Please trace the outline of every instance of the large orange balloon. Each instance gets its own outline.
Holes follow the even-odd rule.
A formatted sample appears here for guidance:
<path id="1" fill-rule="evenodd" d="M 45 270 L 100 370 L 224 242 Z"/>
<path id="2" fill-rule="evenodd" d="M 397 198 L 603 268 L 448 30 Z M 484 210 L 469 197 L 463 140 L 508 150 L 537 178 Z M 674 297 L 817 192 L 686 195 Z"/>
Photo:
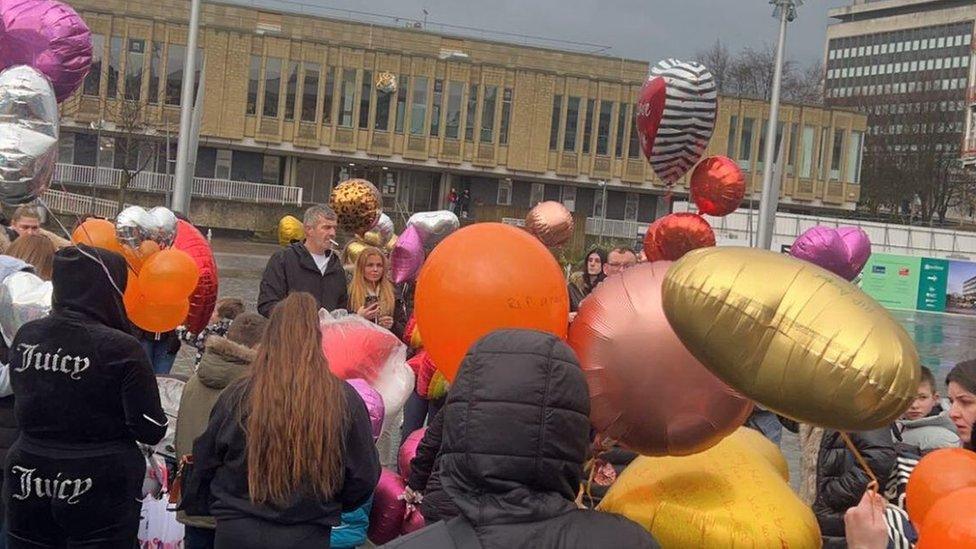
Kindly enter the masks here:
<path id="1" fill-rule="evenodd" d="M 724 156 L 712 156 L 702 161 L 693 171 L 690 181 L 690 197 L 702 213 L 714 216 L 725 216 L 735 211 L 740 205 L 745 193 L 744 175 L 736 162 Z"/>
<path id="2" fill-rule="evenodd" d="M 189 311 L 189 301 L 186 297 L 171 302 L 161 303 L 151 303 L 147 298 L 140 285 L 139 280 L 130 269 L 127 285 L 123 298 L 126 313 L 130 321 L 140 328 L 150 332 L 166 332 L 174 329 L 183 323 Z"/>
<path id="3" fill-rule="evenodd" d="M 582 303 L 577 317 L 570 328 L 569 343 L 577 353 L 589 384 L 592 424 L 603 434 L 644 455 L 689 455 L 703 451 L 716 444 L 743 424 L 752 410 L 752 402 L 734 391 L 710 372 L 686 349 L 670 326 L 663 312 L 661 287 L 671 262 L 643 263 L 606 279 Z"/>
<path id="4" fill-rule="evenodd" d="M 716 240 L 714 232 L 709 224 L 702 216 L 692 213 L 673 213 L 659 219 L 650 225 L 646 233 L 643 246 L 647 259 L 652 262 L 661 260 L 676 261 L 690 251 L 698 248 L 715 246 Z"/>
<path id="5" fill-rule="evenodd" d="M 976 487 L 976 453 L 960 448 L 947 448 L 934 451 L 922 458 L 912 472 L 906 488 L 906 507 L 912 521 L 917 527 L 925 524 L 927 514 L 940 499 L 952 492 L 963 488 Z"/>
<path id="6" fill-rule="evenodd" d="M 524 230 L 499 223 L 477 223 L 457 231 L 438 244 L 426 261 L 419 276 L 415 294 L 417 322 L 423 333 L 425 347 L 433 361 L 449 380 L 453 380 L 469 347 L 481 337 L 495 330 L 506 328 L 534 329 L 551 333 L 564 338 L 567 331 L 569 306 L 563 273 L 556 261 L 542 243 Z"/>
<path id="7" fill-rule="evenodd" d="M 139 273 L 139 285 L 146 299 L 152 303 L 166 303 L 177 302 L 190 296 L 196 286 L 199 275 L 199 271 L 195 261 L 184 251 L 176 249 L 168 249 L 153 254 L 143 265 Z"/>
<path id="8" fill-rule="evenodd" d="M 116 236 L 116 230 L 114 224 L 109 221 L 102 219 L 96 219 L 92 218 L 87 220 L 75 229 L 72 235 L 72 241 L 75 245 L 80 243 L 105 249 L 124 255 L 124 251 Z"/>
<path id="9" fill-rule="evenodd" d="M 957 490 L 941 498 L 929 511 L 919 533 L 919 542 L 916 547 L 920 549 L 976 548 L 976 486 Z"/>

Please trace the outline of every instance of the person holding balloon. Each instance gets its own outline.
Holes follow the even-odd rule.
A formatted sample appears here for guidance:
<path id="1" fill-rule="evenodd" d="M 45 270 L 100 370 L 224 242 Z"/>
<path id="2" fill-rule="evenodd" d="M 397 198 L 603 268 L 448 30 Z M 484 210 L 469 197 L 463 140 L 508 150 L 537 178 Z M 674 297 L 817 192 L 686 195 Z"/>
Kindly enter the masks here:
<path id="1" fill-rule="evenodd" d="M 382 251 L 374 247 L 367 247 L 358 256 L 354 273 L 348 290 L 350 310 L 392 332 L 398 339 L 402 337 L 407 321 L 406 310 L 402 301 L 395 297 L 395 289 L 388 277 L 388 261 Z"/>

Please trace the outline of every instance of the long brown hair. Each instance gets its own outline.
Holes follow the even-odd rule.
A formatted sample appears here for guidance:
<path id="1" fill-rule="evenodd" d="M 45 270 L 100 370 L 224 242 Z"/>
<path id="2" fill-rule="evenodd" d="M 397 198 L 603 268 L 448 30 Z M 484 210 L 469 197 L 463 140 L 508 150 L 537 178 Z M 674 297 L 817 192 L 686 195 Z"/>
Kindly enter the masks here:
<path id="1" fill-rule="evenodd" d="M 16 239 L 7 250 L 6 254 L 19 259 L 33 266 L 36 275 L 46 281 L 51 281 L 53 266 L 53 259 L 56 249 L 51 240 L 43 235 L 23 235 Z"/>
<path id="2" fill-rule="evenodd" d="M 388 261 L 385 255 L 376 247 L 366 247 L 357 258 L 354 274 L 349 289 L 349 310 L 354 313 L 365 304 L 369 284 L 366 280 L 365 273 L 366 264 L 370 257 L 380 257 L 383 261 L 383 274 L 378 284 L 379 316 L 393 316 L 395 305 L 394 287 L 388 276 Z"/>
<path id="3" fill-rule="evenodd" d="M 287 504 L 293 494 L 311 488 L 314 494 L 329 499 L 341 488 L 343 480 L 343 437 L 347 416 L 343 382 L 331 373 L 322 351 L 317 301 L 309 293 L 293 293 L 275 307 L 250 368 L 250 381 L 246 408 L 249 412 L 246 422 L 249 495 L 252 502 L 259 504 L 270 502 L 280 506 Z"/>

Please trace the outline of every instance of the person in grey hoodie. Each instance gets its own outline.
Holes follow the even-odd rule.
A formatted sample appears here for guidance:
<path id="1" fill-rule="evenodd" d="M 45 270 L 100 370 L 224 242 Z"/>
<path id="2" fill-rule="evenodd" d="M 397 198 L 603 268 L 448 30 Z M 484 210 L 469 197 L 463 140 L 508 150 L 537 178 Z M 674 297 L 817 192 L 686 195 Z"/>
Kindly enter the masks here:
<path id="1" fill-rule="evenodd" d="M 896 423 L 902 442 L 918 447 L 922 454 L 941 448 L 953 448 L 960 447 L 962 443 L 952 422 L 939 404 L 940 397 L 936 389 L 934 374 L 927 368 L 923 366 L 921 379 L 917 392 L 916 398 L 901 420 Z"/>

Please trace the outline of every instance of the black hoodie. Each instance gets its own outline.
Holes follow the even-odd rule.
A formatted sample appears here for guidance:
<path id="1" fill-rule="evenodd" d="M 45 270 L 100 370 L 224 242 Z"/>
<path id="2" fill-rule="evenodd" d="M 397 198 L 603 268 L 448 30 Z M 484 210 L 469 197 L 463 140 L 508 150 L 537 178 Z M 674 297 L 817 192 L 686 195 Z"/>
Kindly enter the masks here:
<path id="1" fill-rule="evenodd" d="M 443 439 L 439 461 L 441 482 L 484 548 L 587 548 L 598 547 L 649 548 L 658 547 L 648 532 L 622 516 L 578 508 L 575 502 L 589 445 L 589 396 L 586 382 L 572 349 L 553 335 L 527 330 L 503 330 L 487 335 L 470 349 L 451 389 L 444 411 Z M 476 544 L 444 545 L 440 523 L 387 545 L 393 547 L 439 549 L 443 547 L 468 547 Z"/>
<path id="2" fill-rule="evenodd" d="M 121 256 L 99 248 L 80 246 L 60 249 L 54 257 L 52 311 L 48 317 L 27 323 L 18 331 L 10 350 L 11 379 L 16 400 L 15 411 L 23 435 L 32 439 L 63 443 L 130 443 L 135 440 L 152 446 L 165 435 L 167 420 L 161 407 L 156 381 L 146 353 L 129 331 L 130 327 L 119 292 L 125 288 L 127 273 L 125 261 Z M 97 254 L 102 264 L 92 259 Z"/>

